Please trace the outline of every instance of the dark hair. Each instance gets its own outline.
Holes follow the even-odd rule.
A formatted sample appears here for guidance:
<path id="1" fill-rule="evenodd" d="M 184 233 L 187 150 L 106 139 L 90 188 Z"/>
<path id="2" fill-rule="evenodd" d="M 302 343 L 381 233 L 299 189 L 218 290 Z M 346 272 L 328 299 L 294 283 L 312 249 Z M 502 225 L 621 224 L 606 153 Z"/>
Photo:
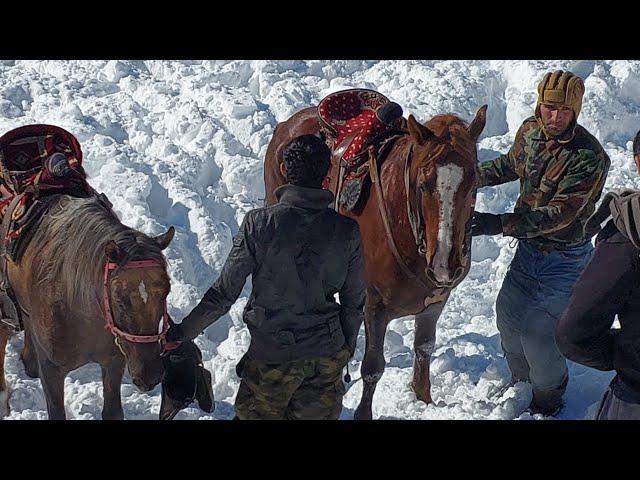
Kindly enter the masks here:
<path id="1" fill-rule="evenodd" d="M 323 180 L 329 169 L 331 152 L 323 140 L 317 136 L 311 135 L 302 135 L 292 140 L 285 148 L 283 154 L 283 161 L 289 183 L 298 186 L 312 188 L 321 188 Z"/>
<path id="2" fill-rule="evenodd" d="M 633 152 L 634 156 L 636 155 L 640 155 L 640 130 L 639 130 L 636 135 L 633 142 Z"/>

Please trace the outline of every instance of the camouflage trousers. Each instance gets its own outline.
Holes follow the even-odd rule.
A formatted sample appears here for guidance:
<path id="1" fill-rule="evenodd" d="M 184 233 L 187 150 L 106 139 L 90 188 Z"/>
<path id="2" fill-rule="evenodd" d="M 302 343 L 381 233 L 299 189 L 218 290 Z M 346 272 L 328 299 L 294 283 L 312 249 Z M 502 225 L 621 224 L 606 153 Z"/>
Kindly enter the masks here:
<path id="1" fill-rule="evenodd" d="M 346 391 L 342 378 L 343 370 L 349 359 L 349 353 L 346 348 L 329 357 L 321 357 L 282 364 L 264 364 L 247 359 L 238 370 L 241 377 L 241 382 L 235 403 L 236 416 L 241 420 L 337 420 L 342 410 L 342 400 Z"/>

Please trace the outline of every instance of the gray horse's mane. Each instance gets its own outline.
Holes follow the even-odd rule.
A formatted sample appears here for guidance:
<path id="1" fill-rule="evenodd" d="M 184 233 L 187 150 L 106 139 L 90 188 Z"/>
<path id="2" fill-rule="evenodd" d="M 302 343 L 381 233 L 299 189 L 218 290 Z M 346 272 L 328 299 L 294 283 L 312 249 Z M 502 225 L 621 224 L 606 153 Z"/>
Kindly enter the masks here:
<path id="1" fill-rule="evenodd" d="M 47 256 L 40 262 L 34 262 L 34 277 L 39 285 L 48 282 L 65 282 L 68 306 L 75 308 L 86 308 L 96 301 L 96 287 L 102 286 L 103 269 L 107 259 L 105 247 L 112 240 L 127 253 L 128 260 L 141 259 L 153 259 L 159 261 L 166 269 L 166 261 L 158 244 L 150 237 L 141 232 L 126 226 L 95 197 L 83 198 L 61 195 L 50 199 L 49 211 L 43 218 L 30 243 L 41 248 L 48 246 L 46 252 Z"/>

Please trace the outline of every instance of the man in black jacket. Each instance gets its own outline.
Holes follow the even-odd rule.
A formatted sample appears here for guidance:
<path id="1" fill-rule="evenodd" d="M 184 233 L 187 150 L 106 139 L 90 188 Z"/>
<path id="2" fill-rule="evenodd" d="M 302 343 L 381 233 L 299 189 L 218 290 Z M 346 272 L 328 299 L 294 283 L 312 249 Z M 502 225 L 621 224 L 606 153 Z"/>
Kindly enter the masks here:
<path id="1" fill-rule="evenodd" d="M 589 223 L 597 224 L 611 212 L 612 220 L 605 226 L 597 237 L 594 255 L 574 287 L 568 308 L 557 325 L 556 338 L 559 348 L 566 357 L 581 364 L 603 371 L 615 370 L 617 373 L 602 400 L 595 418 L 604 420 L 627 419 L 640 420 L 640 192 L 627 190 L 620 192 L 610 192 L 603 202 L 602 206 Z M 634 141 L 634 160 L 640 173 L 640 131 Z M 611 328 L 617 314 L 621 329 Z M 598 212 L 606 210 L 606 214 L 598 218 Z"/>
<path id="2" fill-rule="evenodd" d="M 242 316 L 251 334 L 250 348 L 236 368 L 241 381 L 235 404 L 237 417 L 241 419 L 338 419 L 345 391 L 341 373 L 355 351 L 358 332 L 362 323 L 365 294 L 363 257 L 359 230 L 356 222 L 328 208 L 334 197 L 331 192 L 320 188 L 330 164 L 330 151 L 318 136 L 304 135 L 295 139 L 286 147 L 281 171 L 290 182 L 276 189 L 277 204 L 248 212 L 233 242 L 233 247 L 218 279 L 188 316 L 169 330 L 169 341 L 192 339 L 229 310 L 240 294 L 248 275 L 252 275 L 252 291 Z M 334 299 L 339 292 L 339 305 Z"/>

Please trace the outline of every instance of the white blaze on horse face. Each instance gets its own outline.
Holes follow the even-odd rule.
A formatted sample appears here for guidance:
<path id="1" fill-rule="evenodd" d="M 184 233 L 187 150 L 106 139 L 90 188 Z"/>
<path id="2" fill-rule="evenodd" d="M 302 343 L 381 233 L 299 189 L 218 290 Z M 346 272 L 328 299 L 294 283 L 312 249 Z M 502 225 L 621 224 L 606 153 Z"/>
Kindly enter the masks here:
<path id="1" fill-rule="evenodd" d="M 459 165 L 449 164 L 437 168 L 437 181 L 436 183 L 440 201 L 439 216 L 438 244 L 434 258 L 433 267 L 436 271 L 448 271 L 448 261 L 453 245 L 453 215 L 454 199 L 463 178 L 463 170 Z"/>
<path id="2" fill-rule="evenodd" d="M 139 290 L 138 288 L 141 298 L 142 296 L 143 301 L 145 304 L 147 303 L 148 295 L 146 291 L 146 288 L 143 280 L 142 279 L 139 285 Z"/>

